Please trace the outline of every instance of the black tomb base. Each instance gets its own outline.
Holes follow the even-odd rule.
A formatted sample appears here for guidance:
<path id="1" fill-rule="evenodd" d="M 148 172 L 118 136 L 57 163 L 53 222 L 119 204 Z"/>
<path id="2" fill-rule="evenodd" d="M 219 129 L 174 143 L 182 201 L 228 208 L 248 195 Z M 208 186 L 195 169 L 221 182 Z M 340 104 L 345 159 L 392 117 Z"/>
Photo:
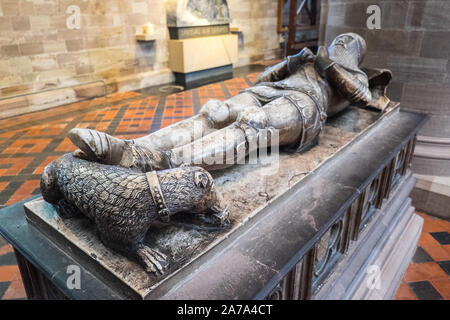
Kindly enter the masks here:
<path id="1" fill-rule="evenodd" d="M 208 84 L 214 83 L 234 78 L 233 77 L 233 68 L 231 64 L 229 65 L 223 66 L 192 72 L 188 73 L 184 73 L 174 72 L 175 80 L 176 84 L 182 85 L 185 89 L 189 89 L 194 88 Z"/>

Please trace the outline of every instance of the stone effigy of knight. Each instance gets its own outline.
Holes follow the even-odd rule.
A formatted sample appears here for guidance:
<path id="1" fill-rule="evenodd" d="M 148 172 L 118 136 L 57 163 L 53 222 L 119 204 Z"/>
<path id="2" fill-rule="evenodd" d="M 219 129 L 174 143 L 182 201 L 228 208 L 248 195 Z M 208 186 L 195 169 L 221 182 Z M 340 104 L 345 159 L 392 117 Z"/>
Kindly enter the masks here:
<path id="1" fill-rule="evenodd" d="M 294 146 L 300 153 L 316 141 L 327 118 L 340 112 L 351 104 L 363 107 L 371 105 L 382 109 L 387 105 L 386 101 L 373 101 L 367 74 L 359 68 L 366 51 L 365 40 L 357 34 L 349 33 L 338 36 L 328 49 L 321 47 L 317 56 L 307 48 L 263 72 L 257 80 L 256 85 L 225 101 L 211 100 L 205 104 L 198 115 L 135 140 L 122 140 L 103 133 L 87 129 L 73 129 L 68 136 L 81 149 L 76 152 L 77 156 L 102 163 L 143 170 L 158 170 L 193 164 L 209 170 L 221 169 L 237 162 L 210 163 L 216 153 L 232 154 L 229 149 L 237 148 L 257 136 L 260 131 L 266 129 L 278 129 L 280 146 Z M 240 153 L 235 150 L 235 155 L 247 156 L 250 150 Z M 192 155 L 189 159 L 185 154 Z"/>
<path id="2" fill-rule="evenodd" d="M 255 85 L 224 101 L 210 100 L 202 108 L 199 114 L 140 138 L 129 140 L 123 140 L 104 133 L 88 129 L 74 129 L 68 134 L 71 141 L 79 148 L 73 154 L 52 164 L 44 172 L 41 184 L 42 192 L 47 201 L 57 204 L 65 212 L 80 211 L 96 222 L 105 244 L 120 251 L 134 252 L 138 260 L 150 271 L 163 271 L 168 260 L 162 254 L 142 246 L 142 237 L 146 230 L 137 231 L 133 229 L 139 223 L 129 218 L 131 226 L 120 230 L 113 227 L 120 220 L 113 218 L 117 211 L 126 212 L 129 200 L 115 201 L 123 195 L 116 195 L 110 209 L 102 202 L 108 202 L 110 190 L 96 191 L 95 182 L 85 186 L 79 174 L 80 170 L 87 176 L 102 174 L 103 184 L 116 181 L 119 186 L 126 177 L 138 174 L 148 177 L 140 187 L 148 190 L 146 200 L 139 197 L 139 201 L 147 201 L 155 207 L 139 210 L 154 210 L 156 219 L 167 222 L 174 213 L 186 210 L 211 211 L 215 218 L 223 222 L 227 215 L 226 204 L 221 203 L 220 198 L 215 192 L 212 178 L 208 171 L 226 168 L 233 165 L 260 146 L 254 143 L 263 132 L 272 145 L 286 147 L 294 152 L 305 152 L 316 143 L 327 118 L 337 114 L 349 106 L 370 107 L 383 111 L 387 109 L 389 101 L 385 94 L 386 86 L 392 78 L 389 70 L 378 70 L 370 78 L 360 67 L 366 52 L 366 43 L 362 37 L 353 33 L 346 33 L 336 37 L 329 47 L 320 47 L 316 55 L 307 48 L 259 74 Z M 175 172 L 164 179 L 173 179 L 175 184 L 192 184 L 192 194 L 186 194 L 183 206 L 179 204 L 180 199 L 172 199 L 168 191 L 161 187 L 164 172 Z M 72 194 L 76 192 L 91 192 L 92 197 L 79 199 Z M 204 196 L 196 197 L 197 187 L 207 189 Z M 133 188 L 133 183 L 123 183 L 124 189 Z M 210 160 L 226 157 L 227 161 L 212 161 Z M 143 212 L 140 216 L 148 220 L 148 214 Z M 192 176 L 182 176 L 186 172 L 192 172 Z M 66 178 L 76 176 L 78 181 Z"/>

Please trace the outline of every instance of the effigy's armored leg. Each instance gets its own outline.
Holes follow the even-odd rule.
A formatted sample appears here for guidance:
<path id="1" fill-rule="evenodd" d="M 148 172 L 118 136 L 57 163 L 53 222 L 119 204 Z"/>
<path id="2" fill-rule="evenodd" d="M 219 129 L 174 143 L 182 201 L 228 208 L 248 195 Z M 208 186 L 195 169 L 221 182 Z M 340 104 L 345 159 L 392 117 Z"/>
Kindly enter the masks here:
<path id="1" fill-rule="evenodd" d="M 199 114 L 159 130 L 146 136 L 132 140 L 123 140 L 95 130 L 74 128 L 69 133 L 69 138 L 79 149 L 73 154 L 80 158 L 99 162 L 104 164 L 119 165 L 125 167 L 138 169 L 145 172 L 151 170 L 159 170 L 169 167 L 165 157 L 163 151 L 183 146 L 210 134 L 234 122 L 241 111 L 245 109 L 261 105 L 251 93 L 244 92 L 223 102 L 216 100 L 210 100 L 204 105 Z"/>
<path id="2" fill-rule="evenodd" d="M 166 162 L 163 150 L 169 150 L 177 146 L 181 146 L 210 133 L 214 131 L 213 122 L 206 116 L 201 114 L 182 121 L 146 136 L 132 140 L 125 140 L 114 137 L 105 133 L 94 130 L 76 128 L 71 130 L 68 135 L 70 139 L 79 149 L 74 152 L 74 155 L 79 158 L 111 165 L 119 165 L 123 167 L 137 169 L 144 172 L 148 171 L 165 169 L 170 167 Z"/>
<path id="3" fill-rule="evenodd" d="M 245 109 L 260 105 L 257 99 L 251 93 L 243 92 L 222 102 L 214 99 L 207 102 L 201 109 L 198 115 L 189 118 L 159 130 L 146 136 L 141 137 L 133 140 L 137 144 L 142 145 L 150 149 L 161 151 L 169 150 L 186 145 L 194 141 L 210 134 L 236 121 L 239 113 Z"/>
<path id="4" fill-rule="evenodd" d="M 301 92 L 292 91 L 264 106 L 263 109 L 267 112 L 269 120 L 269 126 L 278 130 L 280 146 L 290 145 L 295 148 L 297 152 L 301 152 L 317 142 L 318 137 L 322 130 L 327 117 L 325 110 L 325 106 L 314 100 L 309 96 Z"/>
<path id="5" fill-rule="evenodd" d="M 75 128 L 70 131 L 68 136 L 74 144 L 80 148 L 73 153 L 75 157 L 82 159 L 109 165 L 118 165 L 125 168 L 129 168 L 144 172 L 155 170 L 160 170 L 170 168 L 170 165 L 164 152 L 162 152 L 148 148 L 144 145 L 135 143 L 133 140 L 123 140 L 104 133 L 88 129 L 81 129 Z"/>
<path id="6" fill-rule="evenodd" d="M 236 122 L 226 127 L 188 145 L 174 149 L 170 152 L 171 164 L 177 166 L 188 164 L 200 166 L 208 170 L 216 170 L 230 167 L 253 151 L 251 147 L 258 148 L 258 143 L 249 143 L 258 139 L 258 135 L 263 129 L 278 130 L 278 141 L 271 141 L 271 145 L 286 145 L 297 144 L 304 137 L 318 136 L 320 130 L 316 129 L 315 121 L 320 118 L 316 107 L 311 99 L 304 95 L 296 97 L 294 105 L 292 97 L 280 97 L 262 107 L 247 108 L 240 112 Z M 238 150 L 241 146 L 245 150 Z"/>
<path id="7" fill-rule="evenodd" d="M 326 119 L 326 115 L 321 105 L 317 105 L 308 95 L 300 92 L 291 92 L 274 100 L 261 107 L 247 108 L 240 112 L 235 123 L 190 144 L 173 150 L 168 153 L 172 166 L 178 166 L 188 164 L 200 166 L 208 170 L 216 170 L 226 168 L 236 164 L 240 160 L 259 147 L 259 136 L 263 131 L 272 132 L 277 131 L 277 141 L 271 137 L 270 133 L 268 137 L 271 146 L 283 146 L 292 145 L 300 151 L 314 143 L 319 135 Z M 266 143 L 261 147 L 267 147 Z"/>

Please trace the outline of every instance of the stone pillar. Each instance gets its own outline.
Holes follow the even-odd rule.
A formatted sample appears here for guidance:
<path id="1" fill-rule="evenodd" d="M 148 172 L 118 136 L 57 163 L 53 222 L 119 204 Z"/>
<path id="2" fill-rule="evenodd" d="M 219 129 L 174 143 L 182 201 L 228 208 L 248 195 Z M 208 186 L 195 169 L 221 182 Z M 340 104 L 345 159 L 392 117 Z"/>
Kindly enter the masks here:
<path id="1" fill-rule="evenodd" d="M 366 66 L 392 69 L 394 78 L 388 92 L 392 100 L 400 101 L 402 108 L 429 114 L 429 120 L 418 136 L 416 150 L 413 162 L 413 169 L 418 182 L 412 194 L 415 207 L 428 213 L 450 219 L 450 155 L 450 0 L 424 0 L 420 1 L 406 0 L 401 1 L 387 0 L 334 0 L 322 2 L 321 31 L 321 42 L 328 45 L 336 35 L 346 32 L 357 32 L 367 40 L 368 52 L 364 64 Z M 368 30 L 367 21 L 370 15 L 366 11 L 370 5 L 376 5 L 381 9 L 380 29 Z"/>

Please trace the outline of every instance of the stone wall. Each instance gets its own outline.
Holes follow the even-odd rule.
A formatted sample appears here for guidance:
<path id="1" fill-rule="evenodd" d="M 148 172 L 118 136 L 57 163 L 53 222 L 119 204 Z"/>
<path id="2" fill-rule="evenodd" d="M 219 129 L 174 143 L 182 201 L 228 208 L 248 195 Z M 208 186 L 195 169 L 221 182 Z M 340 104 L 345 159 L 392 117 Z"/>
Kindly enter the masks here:
<path id="1" fill-rule="evenodd" d="M 59 87 L 101 79 L 116 86 L 109 90 L 122 90 L 141 87 L 155 83 L 170 81 L 171 76 L 167 66 L 167 37 L 164 1 L 141 0 L 0 0 L 0 96 L 8 96 L 23 92 L 37 91 L 54 87 Z M 138 43 L 135 38 L 136 28 L 148 22 L 154 23 L 156 42 Z M 71 4 L 80 7 L 81 17 L 80 29 L 67 29 L 67 19 L 72 15 L 65 12 Z"/>
<path id="2" fill-rule="evenodd" d="M 372 67 L 388 68 L 392 70 L 394 78 L 388 92 L 391 98 L 401 102 L 402 108 L 413 111 L 423 112 L 429 114 L 429 120 L 419 134 L 413 164 L 414 171 L 419 179 L 424 180 L 417 185 L 424 186 L 429 190 L 447 193 L 448 200 L 432 207 L 441 207 L 441 211 L 446 211 L 449 218 L 450 192 L 450 179 L 439 179 L 441 184 L 449 184 L 446 188 L 442 186 L 432 186 L 436 176 L 450 176 L 450 14 L 450 0 L 423 0 L 419 1 L 407 0 L 398 1 L 390 0 L 323 0 L 322 13 L 322 41 L 328 45 L 337 34 L 350 31 L 359 33 L 367 40 L 368 50 L 364 65 Z M 381 10 L 381 30 L 369 30 L 365 24 L 369 15 L 365 12 L 369 5 L 378 5 Z M 421 196 L 423 204 L 415 203 L 422 210 L 432 209 L 427 196 Z"/>
<path id="3" fill-rule="evenodd" d="M 174 77 L 168 67 L 167 30 L 165 0 L 0 0 L 0 118 L 37 110 L 75 101 L 80 97 L 80 90 L 56 90 L 49 94 L 5 101 L 6 97 L 61 88 L 98 81 L 81 94 L 83 98 L 91 94 L 99 94 L 105 91 L 104 84 L 107 92 L 131 90 L 171 82 Z M 234 26 L 240 28 L 244 36 L 245 48 L 240 52 L 238 65 L 244 65 L 264 57 L 273 58 L 279 51 L 278 35 L 276 30 L 277 20 L 277 1 L 267 0 L 230 0 L 229 4 Z M 135 35 L 141 26 L 149 22 L 154 25 L 156 42 L 137 42 Z M 66 11 L 71 4 L 80 7 L 81 17 L 80 29 L 68 29 L 67 21 L 71 14 Z"/>
<path id="4" fill-rule="evenodd" d="M 238 65 L 247 65 L 256 60 L 278 58 L 281 52 L 279 41 L 279 35 L 277 32 L 277 9 L 278 1 L 270 0 L 228 0 L 228 4 L 230 8 L 232 20 L 231 26 L 239 28 L 243 32 L 244 38 L 244 49 L 240 51 Z"/>

